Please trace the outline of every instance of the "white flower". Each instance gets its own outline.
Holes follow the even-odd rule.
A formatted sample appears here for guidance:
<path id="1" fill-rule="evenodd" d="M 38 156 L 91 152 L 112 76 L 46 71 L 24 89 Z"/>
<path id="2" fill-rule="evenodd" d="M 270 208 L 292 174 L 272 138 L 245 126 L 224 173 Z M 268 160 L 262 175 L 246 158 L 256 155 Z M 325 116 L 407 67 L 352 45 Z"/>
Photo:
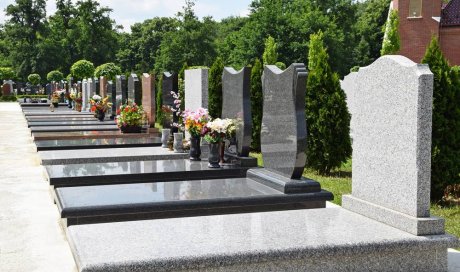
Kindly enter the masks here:
<path id="1" fill-rule="evenodd" d="M 95 100 L 101 100 L 102 98 L 102 97 L 96 94 L 94 95 L 93 95 L 92 99 Z"/>

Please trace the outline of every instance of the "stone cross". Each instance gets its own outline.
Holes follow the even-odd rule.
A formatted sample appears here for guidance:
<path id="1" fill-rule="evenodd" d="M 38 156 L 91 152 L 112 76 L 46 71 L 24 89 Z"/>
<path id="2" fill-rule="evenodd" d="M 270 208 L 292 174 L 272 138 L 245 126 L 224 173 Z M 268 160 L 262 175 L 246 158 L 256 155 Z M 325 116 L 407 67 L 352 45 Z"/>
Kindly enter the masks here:
<path id="1" fill-rule="evenodd" d="M 197 69 L 185 70 L 185 109 L 193 111 L 201 107 L 208 109 L 208 73 L 209 69 L 206 68 L 202 69 Z"/>
<path id="2" fill-rule="evenodd" d="M 101 76 L 99 80 L 99 82 L 100 96 L 103 98 L 107 96 L 108 94 L 111 95 L 111 92 L 109 91 L 107 91 L 107 78 L 105 76 Z"/>
<path id="3" fill-rule="evenodd" d="M 174 99 L 172 95 L 171 96 L 171 91 L 177 94 L 179 92 L 178 87 L 178 75 L 175 73 L 164 72 L 162 82 L 162 106 L 166 108 L 174 108 Z M 164 113 L 163 124 L 163 128 L 171 128 L 173 122 L 177 122 L 178 117 L 168 111 L 162 109 Z"/>
<path id="4" fill-rule="evenodd" d="M 343 196 L 342 207 L 416 235 L 444 234 L 444 220 L 430 217 L 430 190 L 432 111 L 433 76 L 427 65 L 417 64 L 402 56 L 383 56 L 367 67 L 360 68 L 359 72 L 354 72 L 344 78 L 342 86 L 347 95 L 347 101 L 352 116 L 351 123 L 353 138 L 352 195 Z"/>
<path id="5" fill-rule="evenodd" d="M 235 71 L 233 68 L 225 67 L 223 71 L 222 82 L 222 94 L 223 98 L 222 109 L 222 118 L 227 118 L 234 119 L 236 123 L 236 154 L 239 156 L 248 157 L 251 142 L 252 132 L 251 101 L 250 103 L 250 86 L 251 68 L 245 67 L 239 71 Z"/>
<path id="6" fill-rule="evenodd" d="M 142 90 L 141 89 L 141 83 L 139 80 L 137 75 L 133 73 L 129 76 L 128 81 L 128 98 L 133 100 L 136 104 L 140 105 L 142 103 L 141 94 Z"/>
<path id="7" fill-rule="evenodd" d="M 152 75 L 145 73 L 143 73 L 142 78 L 142 104 L 143 108 L 147 115 L 148 120 L 150 127 L 154 127 L 155 123 L 156 109 L 156 105 L 155 100 L 156 102 L 155 89 L 155 77 L 152 73 Z"/>
<path id="8" fill-rule="evenodd" d="M 121 98 L 120 105 L 117 105 L 117 109 L 124 103 L 126 103 L 128 98 L 127 87 L 126 77 L 123 75 L 117 75 L 116 78 L 116 88 L 117 96 L 119 96 L 120 94 Z"/>

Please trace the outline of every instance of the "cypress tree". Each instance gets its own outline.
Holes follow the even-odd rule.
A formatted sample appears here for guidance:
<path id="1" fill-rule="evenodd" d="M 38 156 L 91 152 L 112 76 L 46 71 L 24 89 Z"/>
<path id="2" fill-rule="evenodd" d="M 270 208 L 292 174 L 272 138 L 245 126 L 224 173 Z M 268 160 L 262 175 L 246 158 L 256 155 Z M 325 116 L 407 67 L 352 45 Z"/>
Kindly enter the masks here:
<path id="1" fill-rule="evenodd" d="M 337 74 L 333 73 L 328 63 L 328 55 L 323 43 L 323 34 L 321 32 L 310 35 L 309 61 L 308 66 L 310 70 L 308 77 L 306 95 L 306 113 L 307 131 L 308 135 L 307 140 L 307 166 L 316 170 L 321 174 L 329 174 L 334 168 L 338 167 L 350 157 L 352 152 L 349 127 L 350 121 L 350 116 L 345 99 L 346 97 L 344 92 L 341 88 L 339 78 Z"/>
<path id="2" fill-rule="evenodd" d="M 275 65 L 277 61 L 278 56 L 277 51 L 277 45 L 274 38 L 270 36 L 266 39 L 265 44 L 265 49 L 263 55 L 263 59 L 264 65 Z"/>
<path id="3" fill-rule="evenodd" d="M 398 52 L 400 48 L 400 39 L 398 30 L 399 24 L 399 20 L 398 11 L 393 9 L 390 13 L 389 17 L 385 25 L 385 34 L 382 46 L 381 53 L 382 57 L 384 55 L 394 54 Z"/>
<path id="4" fill-rule="evenodd" d="M 211 67 L 209 71 L 209 101 L 208 108 L 210 116 L 214 118 L 221 118 L 222 108 L 222 77 L 224 66 L 222 60 L 219 56 L 215 61 Z"/>
<path id="5" fill-rule="evenodd" d="M 460 127 L 458 102 L 458 95 L 455 91 L 460 87 L 456 84 L 460 83 L 455 67 L 452 71 L 447 61 L 443 55 L 436 37 L 433 37 L 422 61 L 422 63 L 428 64 L 434 76 L 433 97 L 432 128 L 432 144 L 431 167 L 431 196 L 432 200 L 440 200 L 446 187 L 450 184 L 460 183 L 460 179 L 459 175 L 460 171 L 460 137 L 459 133 Z"/>
<path id="6" fill-rule="evenodd" d="M 253 67 L 251 71 L 251 91 L 250 96 L 251 102 L 252 124 L 253 124 L 252 133 L 252 137 L 251 148 L 253 151 L 260 152 L 261 150 L 260 141 L 260 137 L 262 118 L 263 102 L 262 87 L 261 76 L 262 78 L 263 69 L 262 64 L 259 59 L 256 59 L 254 63 Z"/>

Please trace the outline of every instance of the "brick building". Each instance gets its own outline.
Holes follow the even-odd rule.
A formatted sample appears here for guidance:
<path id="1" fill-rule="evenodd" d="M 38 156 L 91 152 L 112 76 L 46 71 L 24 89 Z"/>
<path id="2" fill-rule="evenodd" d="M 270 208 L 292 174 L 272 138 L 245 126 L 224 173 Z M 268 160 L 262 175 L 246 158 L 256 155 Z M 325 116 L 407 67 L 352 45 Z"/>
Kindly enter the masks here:
<path id="1" fill-rule="evenodd" d="M 420 62 L 423 57 L 433 35 L 438 38 L 443 52 L 445 56 L 449 61 L 450 65 L 460 65 L 460 0 L 450 0 L 447 4 L 443 4 L 443 0 L 393 0 L 392 4 L 392 8 L 398 10 L 400 21 L 399 31 L 401 40 L 401 45 L 399 54 L 406 56 L 415 62 Z"/>

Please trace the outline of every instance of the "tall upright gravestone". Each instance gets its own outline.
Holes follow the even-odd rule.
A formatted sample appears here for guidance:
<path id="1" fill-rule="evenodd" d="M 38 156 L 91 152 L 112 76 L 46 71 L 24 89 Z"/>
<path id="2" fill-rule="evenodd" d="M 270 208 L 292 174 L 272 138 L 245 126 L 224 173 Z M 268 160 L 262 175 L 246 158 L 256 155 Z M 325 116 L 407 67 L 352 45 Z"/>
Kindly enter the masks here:
<path id="1" fill-rule="evenodd" d="M 96 94 L 95 91 L 95 89 L 96 83 L 95 83 L 93 78 L 88 78 L 87 81 L 89 92 L 89 97 L 91 97 Z"/>
<path id="2" fill-rule="evenodd" d="M 99 78 L 95 77 L 93 79 L 93 95 L 95 94 L 100 95 L 100 89 Z"/>
<path id="3" fill-rule="evenodd" d="M 156 106 L 155 99 L 156 98 L 155 91 L 155 78 L 153 74 L 152 75 L 145 73 L 142 76 L 142 104 L 143 108 L 147 115 L 148 120 L 150 127 L 154 127 L 155 123 Z"/>
<path id="4" fill-rule="evenodd" d="M 128 79 L 128 98 L 133 100 L 136 104 L 140 105 L 142 102 L 142 94 L 141 83 L 137 75 L 133 73 L 133 74 L 130 75 Z"/>
<path id="5" fill-rule="evenodd" d="M 185 109 L 189 110 L 194 111 L 199 108 L 208 108 L 208 73 L 209 69 L 204 68 L 197 69 L 185 70 Z"/>
<path id="6" fill-rule="evenodd" d="M 127 86 L 126 77 L 123 75 L 117 75 L 116 78 L 116 88 L 117 96 L 120 95 L 121 97 L 121 98 L 120 102 L 117 102 L 117 108 L 123 104 L 127 102 L 128 97 Z"/>
<path id="7" fill-rule="evenodd" d="M 99 82 L 100 96 L 104 98 L 105 97 L 108 95 L 111 95 L 111 92 L 109 91 L 107 91 L 107 81 L 108 81 L 106 77 L 105 76 L 101 76 L 99 79 Z"/>
<path id="8" fill-rule="evenodd" d="M 235 141 L 230 143 L 230 147 L 225 151 L 230 154 L 241 157 L 248 157 L 251 142 L 252 132 L 251 101 L 250 103 L 250 84 L 251 68 L 245 67 L 239 71 L 235 71 L 233 68 L 225 67 L 223 71 L 222 80 L 222 94 L 223 98 L 222 105 L 222 118 L 228 118 L 233 119 L 236 124 Z"/>
<path id="9" fill-rule="evenodd" d="M 174 108 L 174 98 L 171 92 L 178 94 L 179 90 L 178 85 L 178 75 L 175 73 L 165 72 L 163 73 L 162 88 L 162 109 L 164 117 L 163 120 L 163 128 L 172 128 L 172 123 L 178 121 L 178 117 L 171 112 L 171 108 Z M 173 128 L 173 132 L 177 130 L 177 128 Z"/>
<path id="10" fill-rule="evenodd" d="M 87 109 L 87 103 L 89 102 L 88 98 L 88 94 L 87 89 L 88 88 L 87 79 L 83 79 L 81 83 L 82 95 L 82 111 L 86 111 Z"/>
<path id="11" fill-rule="evenodd" d="M 13 81 L 11 80 L 4 80 L 3 82 L 2 89 L 2 93 L 4 96 L 8 96 L 13 94 Z"/>
<path id="12" fill-rule="evenodd" d="M 106 86 L 106 93 L 110 95 L 112 104 L 111 109 L 111 114 L 110 119 L 114 119 L 117 113 L 117 94 L 116 87 L 112 80 L 109 80 L 105 86 Z"/>
<path id="13" fill-rule="evenodd" d="M 346 93 L 350 111 L 352 116 L 351 123 L 353 134 L 353 165 L 352 194 L 343 196 L 342 207 L 416 235 L 444 234 L 444 220 L 430 216 L 431 137 L 432 117 L 433 76 L 427 65 L 417 64 L 402 56 L 385 56 L 380 58 L 371 65 L 347 76 L 341 84 Z"/>

